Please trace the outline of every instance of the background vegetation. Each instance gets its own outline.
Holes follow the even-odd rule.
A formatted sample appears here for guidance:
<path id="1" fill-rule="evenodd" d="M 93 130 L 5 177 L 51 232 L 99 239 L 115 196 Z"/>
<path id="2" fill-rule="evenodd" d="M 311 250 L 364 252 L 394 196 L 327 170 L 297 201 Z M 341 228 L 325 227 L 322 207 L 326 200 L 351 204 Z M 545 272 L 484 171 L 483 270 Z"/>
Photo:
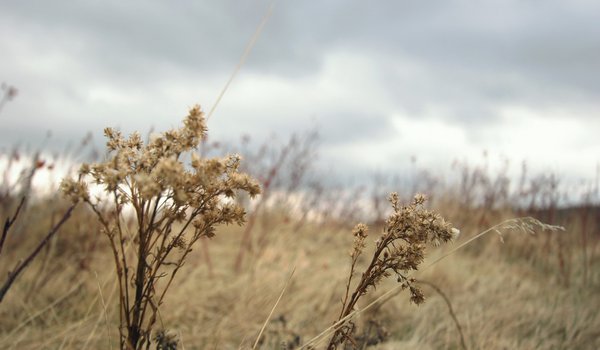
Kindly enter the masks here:
<path id="1" fill-rule="evenodd" d="M 235 202 L 247 209 L 245 226 L 219 226 L 215 232 L 198 236 L 177 277 L 170 285 L 154 321 L 152 348 L 205 349 L 298 348 L 310 343 L 317 348 L 325 347 L 330 337 L 312 341 L 345 313 L 350 270 L 364 271 L 377 247 L 373 242 L 388 224 L 385 220 L 393 211 L 386 199 L 390 192 L 399 192 L 399 202 L 409 203 L 417 192 L 426 193 L 427 209 L 439 213 L 462 233 L 453 243 L 427 249 L 427 255 L 411 283 L 425 293 L 426 302 L 417 306 L 409 301 L 420 294 L 401 289 L 356 316 L 350 325 L 355 328 L 352 347 L 375 349 L 421 349 L 458 348 L 481 349 L 595 349 L 600 347 L 600 270 L 600 212 L 597 182 L 575 188 L 565 186 L 555 174 L 528 174 L 525 163 L 519 181 L 507 176 L 506 166 L 492 172 L 486 157 L 480 166 L 458 163 L 444 178 L 415 167 L 407 177 L 376 175 L 371 183 L 353 187 L 319 175 L 312 167 L 317 156 L 317 135 L 310 133 L 291 137 L 286 143 L 254 145 L 247 136 L 236 146 L 204 142 L 190 146 L 204 157 L 238 152 L 244 156 L 239 168 L 258 180 L 263 193 L 253 200 L 241 193 Z M 0 242 L 0 271 L 2 290 L 0 305 L 0 347 L 8 349 L 108 349 L 123 346 L 119 281 L 115 274 L 113 249 L 97 213 L 88 206 L 76 205 L 62 196 L 54 179 L 63 177 L 66 167 L 75 175 L 82 153 L 87 160 L 98 161 L 86 138 L 78 149 L 55 155 L 16 148 L 2 151 L 2 181 L 0 185 L 0 216 L 5 224 Z M 549 224 L 563 226 L 565 230 L 537 231 L 532 235 L 515 226 L 497 230 L 453 252 L 458 246 L 497 223 L 529 215 Z M 383 279 L 354 303 L 359 310 L 397 286 L 396 278 Z M 16 89 L 4 85 L 2 105 L 16 96 Z M 135 229 L 134 214 L 119 213 L 123 224 Z M 365 237 L 362 226 L 352 230 L 358 222 L 370 224 L 369 235 Z M 357 273 L 352 284 L 360 290 L 361 274 Z M 92 198 L 103 194 L 101 189 L 91 190 Z M 173 221 L 174 232 L 182 228 L 181 223 Z"/>

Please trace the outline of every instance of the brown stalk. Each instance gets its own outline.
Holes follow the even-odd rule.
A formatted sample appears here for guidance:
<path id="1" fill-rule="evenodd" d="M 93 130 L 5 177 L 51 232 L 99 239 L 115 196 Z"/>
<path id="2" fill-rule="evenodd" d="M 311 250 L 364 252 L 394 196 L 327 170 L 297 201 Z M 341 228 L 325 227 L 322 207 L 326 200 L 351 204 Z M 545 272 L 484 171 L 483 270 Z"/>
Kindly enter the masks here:
<path id="1" fill-rule="evenodd" d="M 34 259 L 39 254 L 42 249 L 58 231 L 63 224 L 69 219 L 76 205 L 77 204 L 72 204 L 67 210 L 59 222 L 48 232 L 44 238 L 30 254 L 28 257 L 18 263 L 15 267 L 13 271 L 9 272 L 7 280 L 0 289 L 0 303 L 1 303 L 5 295 L 16 279 L 23 271 Z M 8 219 L 5 225 L 5 231 L 3 231 L 3 237 L 5 237 L 8 230 L 16 218 L 16 214 L 10 224 L 9 223 Z"/>
<path id="2" fill-rule="evenodd" d="M 461 345 L 464 350 L 467 350 L 468 348 L 466 344 L 462 328 L 460 324 L 452 307 L 450 300 L 442 290 L 434 284 L 430 282 L 422 280 L 416 280 L 417 283 L 423 284 L 429 286 L 441 296 L 445 302 L 448 308 L 448 310 L 457 328 L 458 332 L 460 336 Z"/>
<path id="3" fill-rule="evenodd" d="M 258 214 L 268 198 L 270 193 L 269 191 L 287 156 L 292 146 L 293 138 L 288 145 L 282 149 L 277 161 L 270 169 L 266 179 L 262 182 L 262 195 L 253 212 L 249 218 L 243 233 L 241 243 L 234 265 L 234 269 L 236 272 L 240 272 L 244 257 L 245 252 L 251 250 L 251 234 L 257 219 Z"/>
<path id="4" fill-rule="evenodd" d="M 25 202 L 25 197 L 22 197 L 22 198 L 12 218 L 7 218 L 4 225 L 2 235 L 0 239 L 0 254 L 1 254 L 3 246 L 4 246 L 5 240 L 12 225 L 13 225 L 17 218 Z"/>

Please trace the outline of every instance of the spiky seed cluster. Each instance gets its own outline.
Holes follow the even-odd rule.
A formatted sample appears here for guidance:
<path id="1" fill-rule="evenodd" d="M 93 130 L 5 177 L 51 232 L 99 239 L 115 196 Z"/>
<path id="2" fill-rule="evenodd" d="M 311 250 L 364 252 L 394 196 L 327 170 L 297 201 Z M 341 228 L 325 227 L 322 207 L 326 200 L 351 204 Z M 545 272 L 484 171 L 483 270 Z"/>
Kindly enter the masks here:
<path id="1" fill-rule="evenodd" d="M 420 305 L 424 300 L 423 293 L 416 287 L 412 286 L 412 281 L 406 277 L 407 273 L 412 270 L 417 270 L 424 259 L 427 244 L 439 245 L 449 241 L 454 237 L 453 226 L 437 213 L 423 207 L 426 200 L 425 195 L 417 194 L 409 205 L 401 206 L 397 193 L 392 193 L 389 198 L 393 208 L 393 212 L 387 219 L 382 236 L 376 242 L 376 254 L 372 262 L 372 267 L 366 277 L 363 294 L 371 287 L 375 287 L 383 278 L 388 277 L 393 273 L 397 275 L 397 280 L 410 290 L 412 301 Z"/>
<path id="2" fill-rule="evenodd" d="M 191 108 L 181 129 L 167 131 L 153 138 L 145 145 L 138 132 L 124 138 L 120 132 L 111 128 L 105 129 L 109 156 L 106 161 L 95 164 L 85 164 L 81 166 L 78 179 L 65 179 L 61 185 L 62 192 L 75 202 L 85 201 L 98 216 L 103 226 L 103 231 L 110 240 L 120 284 L 121 324 L 120 328 L 122 344 L 129 348 L 139 348 L 150 341 L 150 332 L 156 318 L 156 313 L 173 278 L 183 263 L 193 244 L 202 237 L 213 237 L 216 224 L 244 223 L 246 211 L 233 200 L 238 191 L 245 191 L 252 197 L 260 193 L 260 187 L 254 179 L 239 171 L 240 157 L 236 155 L 220 158 L 206 159 L 193 152 L 205 136 L 207 130 L 204 115 L 199 106 Z M 124 227 L 125 221 L 123 208 L 127 206 L 133 208 L 137 219 L 137 230 L 133 233 Z M 92 199 L 88 190 L 88 181 L 104 188 L 107 195 Z M 137 253 L 134 259 L 126 253 L 125 244 L 130 241 L 137 245 Z M 167 281 L 162 291 L 157 286 L 157 281 L 164 277 Z M 176 251 L 180 253 L 174 257 L 170 254 Z M 170 272 L 165 272 L 167 266 L 171 267 Z M 190 159 L 189 163 L 184 163 L 183 159 Z"/>
<path id="3" fill-rule="evenodd" d="M 353 234 L 354 238 L 353 247 L 351 252 L 351 256 L 354 261 L 361 254 L 365 247 L 365 240 L 368 235 L 368 229 L 367 225 L 360 223 L 353 230 Z"/>
<path id="4" fill-rule="evenodd" d="M 412 301 L 417 304 L 424 302 L 424 295 L 420 289 L 412 283 L 415 281 L 407 276 L 411 270 L 417 270 L 424 259 L 427 244 L 438 245 L 449 241 L 460 232 L 435 212 L 428 210 L 424 207 L 426 199 L 424 195 L 417 194 L 409 205 L 401 205 L 397 193 L 392 193 L 389 197 L 393 211 L 386 221 L 382 235 L 376 241 L 376 248 L 368 268 L 363 272 L 354 292 L 350 296 L 349 291 L 359 255 L 363 253 L 368 227 L 363 224 L 358 224 L 353 231 L 354 239 L 351 255 L 351 270 L 346 286 L 346 291 L 342 306 L 342 310 L 338 319 L 340 323 L 330 341 L 328 349 L 335 349 L 338 344 L 352 339 L 352 333 L 354 328 L 349 326 L 344 320 L 354 309 L 358 300 L 370 290 L 375 288 L 382 280 L 395 274 L 399 283 L 410 291 Z"/>
<path id="5" fill-rule="evenodd" d="M 220 197 L 232 198 L 237 190 L 247 191 L 252 197 L 261 192 L 257 182 L 246 174 L 239 172 L 240 158 L 237 154 L 218 159 L 204 159 L 195 153 L 191 153 L 191 168 L 186 166 L 181 159 L 184 154 L 195 149 L 206 134 L 205 116 L 198 105 L 191 109 L 184 121 L 184 127 L 178 130 L 170 130 L 152 139 L 146 146 L 137 131 L 125 139 L 120 132 L 111 128 L 106 128 L 107 146 L 111 156 L 107 161 L 96 164 L 83 164 L 80 169 L 81 180 L 66 179 L 62 183 L 62 191 L 74 201 L 82 200 L 90 203 L 90 198 L 84 178 L 90 175 L 94 184 L 102 185 L 107 193 L 113 193 L 118 196 L 121 204 L 132 204 L 137 207 L 143 202 L 160 199 L 165 209 L 179 221 L 186 219 L 185 210 L 192 208 L 203 208 L 201 216 L 211 222 L 218 221 L 226 223 L 243 222 L 243 208 L 230 204 L 224 204 Z"/>

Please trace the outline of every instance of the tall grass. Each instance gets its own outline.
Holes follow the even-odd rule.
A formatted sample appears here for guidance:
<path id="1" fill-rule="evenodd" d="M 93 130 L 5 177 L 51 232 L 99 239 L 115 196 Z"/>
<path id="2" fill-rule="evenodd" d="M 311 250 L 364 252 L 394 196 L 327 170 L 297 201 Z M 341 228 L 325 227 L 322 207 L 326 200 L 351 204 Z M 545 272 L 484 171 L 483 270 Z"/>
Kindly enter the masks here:
<path id="1" fill-rule="evenodd" d="M 77 175 L 64 181 L 61 188 L 69 201 L 54 194 L 31 202 L 31 181 L 45 164 L 38 156 L 21 176 L 17 187 L 2 182 L 1 215 L 5 224 L 0 243 L 0 274 L 8 277 L 0 292 L 0 347 L 9 349 L 80 348 L 162 349 L 337 348 L 373 349 L 424 348 L 522 348 L 526 349 L 599 348 L 600 267 L 598 190 L 589 190 L 581 206 L 560 207 L 563 190 L 556 174 L 528 176 L 525 164 L 516 187 L 504 170 L 492 174 L 487 167 L 457 163 L 458 183 L 446 183 L 425 170 L 418 171 L 409 186 L 379 176 L 370 186 L 337 187 L 306 176 L 315 157 L 310 137 L 302 140 L 292 137 L 287 144 L 275 150 L 267 145 L 254 154 L 246 154 L 246 165 L 237 157 L 206 158 L 204 113 L 194 106 L 181 127 L 144 142 L 137 133 L 126 139 L 114 129 L 106 129 L 108 153 L 106 160 L 82 166 Z M 209 114 L 210 118 L 248 55 L 270 15 L 269 9 Z M 4 85 L 0 110 L 18 94 L 15 88 Z M 369 222 L 372 232 L 382 231 L 372 245 L 364 223 L 352 228 L 359 221 Z M 384 195 L 394 191 L 391 210 L 384 205 Z M 490 232 L 498 233 L 502 244 L 483 237 Z M 248 210 L 247 226 L 216 226 L 225 223 L 243 224 Z M 428 205 L 417 192 L 426 192 L 430 200 Z M 424 304 L 427 289 L 435 291 Z M 537 235 L 512 235 L 521 231 Z M 515 219 L 528 214 L 537 218 Z M 456 237 L 455 246 L 445 243 Z"/>
<path id="2" fill-rule="evenodd" d="M 192 252 L 165 296 L 153 338 L 167 346 L 176 340 L 178 348 L 251 348 L 283 288 L 289 272 L 295 266 L 296 272 L 258 342 L 258 348 L 294 348 L 308 344 L 338 318 L 348 280 L 351 259 L 347 252 L 357 237 L 351 235 L 345 219 L 307 220 L 266 204 L 259 211 L 254 229 L 258 232 L 268 231 L 270 239 L 259 245 L 260 235 L 251 235 L 254 249 L 246 251 L 245 267 L 238 272 L 231 268 L 237 256 L 245 228 L 225 227 L 218 229 L 206 252 L 201 249 Z M 430 282 L 442 290 L 451 304 L 468 348 L 593 348 L 598 345 L 595 330 L 600 321 L 593 310 L 599 301 L 594 291 L 599 286 L 597 236 L 589 234 L 587 247 L 588 277 L 584 280 L 580 238 L 581 218 L 578 208 L 558 215 L 567 230 L 563 232 L 539 232 L 535 235 L 512 235 L 513 228 L 504 228 L 503 243 L 496 239 L 480 239 L 435 264 L 430 264 L 481 232 L 478 207 L 446 205 L 441 194 L 433 194 L 433 206 L 462 231 L 455 245 L 431 249 L 423 264 L 430 267 L 409 278 Z M 91 211 L 81 206 L 49 244 L 48 251 L 32 264 L 15 283 L 0 307 L 0 346 L 7 348 L 98 348 L 119 347 L 119 296 L 114 270 L 105 268 L 115 263 L 108 240 L 102 236 Z M 356 329 L 352 336 L 357 345 L 367 348 L 437 348 L 460 347 L 461 338 L 444 299 L 426 286 L 421 287 L 430 300 L 417 308 L 409 304 L 408 292 L 396 296 L 395 281 L 383 281 L 359 300 L 350 317 Z M 45 233 L 42 228 L 51 221 L 38 221 L 39 227 L 21 240 L 8 239 L 4 257 L 11 261 Z M 374 222 L 364 252 L 357 260 L 356 265 L 366 269 L 376 249 L 370 244 L 381 228 Z M 489 220 L 501 221 L 518 215 L 522 209 L 505 208 L 489 215 Z M 93 239 L 97 242 L 84 265 L 74 255 Z M 336 328 L 332 328 L 315 345 L 326 346 Z M 563 251 L 563 262 L 570 283 L 565 282 L 558 251 Z M 205 256 L 211 255 L 213 274 L 211 278 Z M 25 208 L 23 219 L 30 217 L 32 208 Z M 587 231 L 596 232 L 588 216 Z M 357 286 L 362 275 L 358 272 L 353 280 Z M 466 221 L 464 210 L 475 217 Z"/>
<path id="3" fill-rule="evenodd" d="M 461 168 L 462 182 L 433 187 L 427 207 L 422 196 L 415 196 L 412 203 L 403 204 L 399 195 L 392 196 L 392 211 L 383 210 L 370 190 L 335 189 L 310 182 L 298 185 L 309 167 L 284 168 L 289 159 L 313 160 L 310 144 L 292 139 L 278 150 L 262 151 L 247 157 L 255 167 L 246 167 L 253 177 L 239 173 L 239 158 L 209 158 L 191 153 L 201 142 L 205 131 L 201 110 L 193 107 L 181 129 L 167 132 L 145 143 L 136 133 L 126 139 L 115 130 L 107 129 L 109 154 L 103 162 L 82 166 L 78 178 L 63 182 L 62 189 L 73 201 L 53 196 L 18 205 L 22 192 L 7 192 L 2 198 L 2 213 L 12 234 L 3 234 L 1 273 L 12 271 L 31 250 L 36 258 L 27 259 L 18 279 L 14 277 L 0 307 L 0 346 L 7 348 L 235 348 L 318 347 L 393 348 L 402 347 L 524 348 L 597 347 L 599 317 L 591 311 L 599 302 L 594 292 L 599 287 L 598 209 L 592 201 L 577 207 L 562 208 L 555 202 L 524 200 L 543 197 L 533 190 L 511 195 L 509 183 L 486 178 L 484 171 Z M 551 228 L 534 219 L 515 220 L 520 215 L 532 215 L 566 227 L 566 232 L 549 231 L 530 236 L 508 234 L 513 231 L 534 232 L 534 227 Z M 240 222 L 246 209 L 254 222 L 251 227 L 214 229 L 217 223 Z M 428 288 L 435 293 L 418 310 L 396 295 L 404 289 L 414 302 L 421 302 Z M 454 246 L 430 246 L 425 255 L 425 242 L 444 242 L 457 233 L 448 222 L 463 232 Z M 256 196 L 259 182 L 263 184 L 263 196 L 253 201 L 233 195 L 239 190 Z M 373 232 L 382 231 L 382 235 L 368 236 L 366 226 L 350 227 L 361 218 L 369 222 Z M 22 174 L 27 184 L 37 174 L 39 161 Z M 502 244 L 480 238 L 487 232 L 499 232 Z M 395 184 L 375 183 L 379 196 Z M 272 155 L 264 165 L 256 166 L 267 153 Z M 490 222 L 504 222 L 486 231 Z M 290 270 L 297 271 L 283 287 Z M 374 247 L 369 244 L 370 237 L 378 237 Z M 213 236 L 210 246 L 203 237 Z M 394 274 L 397 285 L 387 279 Z"/>

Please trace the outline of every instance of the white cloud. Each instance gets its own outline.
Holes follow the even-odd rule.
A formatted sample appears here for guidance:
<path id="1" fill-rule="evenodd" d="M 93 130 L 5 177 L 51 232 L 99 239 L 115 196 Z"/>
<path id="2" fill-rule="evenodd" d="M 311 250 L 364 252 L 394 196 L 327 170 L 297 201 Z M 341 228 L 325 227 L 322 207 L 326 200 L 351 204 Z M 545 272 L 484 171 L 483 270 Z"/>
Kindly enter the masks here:
<path id="1" fill-rule="evenodd" d="M 415 2 L 383 2 L 377 7 L 358 2 L 337 1 L 315 5 L 308 2 L 279 3 L 248 60 L 208 124 L 213 138 L 232 140 L 245 133 L 262 140 L 274 133 L 285 135 L 317 126 L 321 135 L 324 158 L 346 170 L 401 169 L 414 154 L 420 165 L 446 170 L 446 164 L 457 158 L 478 162 L 484 149 L 517 162 L 524 160 L 539 169 L 551 169 L 572 177 L 593 177 L 600 152 L 597 134 L 599 126 L 600 52 L 594 38 L 600 33 L 598 3 L 579 1 L 575 4 L 558 2 L 540 3 L 508 0 L 483 4 L 461 1 L 437 1 L 436 6 Z M 137 129 L 143 132 L 155 127 L 158 131 L 178 125 L 190 104 L 199 103 L 209 110 L 265 11 L 267 2 L 241 5 L 233 2 L 188 2 L 176 7 L 147 1 L 142 8 L 109 1 L 100 6 L 57 1 L 52 3 L 38 1 L 33 10 L 19 2 L 0 4 L 0 50 L 4 59 L 0 65 L 0 79 L 18 87 L 21 94 L 0 114 L 2 147 L 8 147 L 15 142 L 39 144 L 41 136 L 50 128 L 60 141 L 75 140 L 91 130 L 98 139 L 105 126 L 119 126 L 126 132 Z"/>

